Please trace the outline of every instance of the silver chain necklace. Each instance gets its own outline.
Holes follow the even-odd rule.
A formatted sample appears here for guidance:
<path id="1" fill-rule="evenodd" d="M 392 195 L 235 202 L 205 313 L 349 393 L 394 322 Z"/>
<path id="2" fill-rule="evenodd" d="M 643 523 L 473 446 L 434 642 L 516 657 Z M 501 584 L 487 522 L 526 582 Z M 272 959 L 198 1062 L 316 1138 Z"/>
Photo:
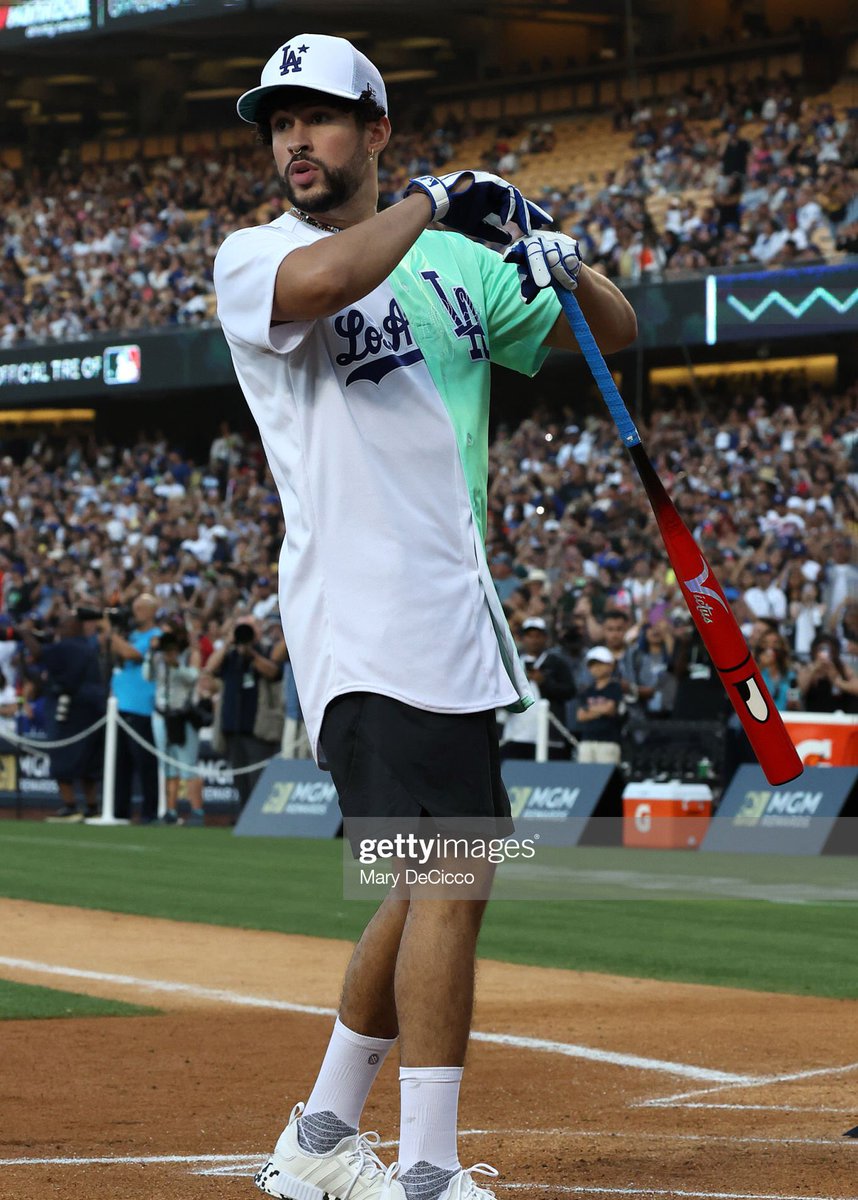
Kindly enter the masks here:
<path id="1" fill-rule="evenodd" d="M 289 214 L 312 227 L 319 229 L 326 232 L 335 233 L 342 232 L 341 228 L 329 225 L 321 222 L 294 206 L 289 210 Z"/>

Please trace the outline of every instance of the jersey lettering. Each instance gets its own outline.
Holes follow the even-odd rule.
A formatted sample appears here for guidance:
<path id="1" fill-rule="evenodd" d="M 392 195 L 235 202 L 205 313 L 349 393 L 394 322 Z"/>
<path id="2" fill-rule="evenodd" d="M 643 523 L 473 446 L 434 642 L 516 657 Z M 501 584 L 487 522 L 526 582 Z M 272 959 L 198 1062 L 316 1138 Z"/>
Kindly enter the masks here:
<path id="1" fill-rule="evenodd" d="M 462 286 L 456 286 L 453 290 L 453 295 L 458 308 L 449 298 L 441 282 L 437 270 L 421 271 L 421 276 L 431 285 L 452 322 L 456 338 L 467 338 L 470 343 L 469 355 L 472 361 L 489 360 L 486 335 L 478 313 L 466 289 Z"/>
<path id="2" fill-rule="evenodd" d="M 356 309 L 350 309 L 344 314 L 337 316 L 333 322 L 334 330 L 347 344 L 346 350 L 336 355 L 336 364 L 342 368 L 355 363 L 363 363 L 347 374 L 345 381 L 346 386 L 360 380 L 367 380 L 378 385 L 385 376 L 396 369 L 409 366 L 423 359 L 422 351 L 416 346 L 407 318 L 395 298 L 390 302 L 387 316 L 382 320 L 381 329 L 367 322 L 363 313 Z"/>

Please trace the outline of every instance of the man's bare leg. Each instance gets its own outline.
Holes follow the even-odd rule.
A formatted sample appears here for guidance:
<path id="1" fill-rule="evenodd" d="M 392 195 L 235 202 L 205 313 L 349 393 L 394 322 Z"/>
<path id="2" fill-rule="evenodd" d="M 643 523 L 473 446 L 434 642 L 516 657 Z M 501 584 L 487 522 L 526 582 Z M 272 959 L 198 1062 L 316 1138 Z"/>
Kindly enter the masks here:
<path id="1" fill-rule="evenodd" d="M 401 1045 L 401 1121 L 399 1156 L 401 1167 L 400 1181 L 408 1197 L 436 1200 L 446 1195 L 461 1170 L 457 1142 L 458 1100 L 473 1011 L 476 945 L 487 900 L 421 898 L 412 896 L 397 964 L 395 986 Z M 480 890 L 485 897 L 487 885 Z"/>
<path id="2" fill-rule="evenodd" d="M 399 1032 L 394 991 L 394 982 L 401 939 L 409 911 L 408 894 L 392 891 L 385 899 L 367 926 L 353 953 L 345 976 L 339 1013 L 341 1021 L 356 1032 L 379 1038 L 395 1039 Z"/>
<path id="3" fill-rule="evenodd" d="M 391 892 L 382 904 L 366 928 L 354 951 L 345 977 L 339 1015 L 318 1076 L 299 1124 L 298 1136 L 301 1147 L 313 1153 L 325 1153 L 358 1128 L 361 1113 L 375 1078 L 398 1033 L 394 992 L 394 979 L 401 936 L 408 912 L 407 892 L 401 897 Z"/>
<path id="4" fill-rule="evenodd" d="M 411 899 L 396 966 L 395 988 L 402 1066 L 463 1066 L 469 1035 L 473 1008 L 476 946 L 486 900 Z"/>

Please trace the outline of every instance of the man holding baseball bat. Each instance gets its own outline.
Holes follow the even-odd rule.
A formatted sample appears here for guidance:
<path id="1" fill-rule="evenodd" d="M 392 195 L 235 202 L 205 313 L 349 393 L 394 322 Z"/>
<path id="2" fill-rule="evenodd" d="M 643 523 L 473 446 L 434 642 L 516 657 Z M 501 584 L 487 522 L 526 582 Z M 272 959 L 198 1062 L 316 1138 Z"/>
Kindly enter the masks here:
<path id="1" fill-rule="evenodd" d="M 636 336 L 635 314 L 616 287 L 581 264 L 575 242 L 554 233 L 528 237 L 517 273 L 481 241 L 504 247 L 551 219 L 503 179 L 476 171 L 413 179 L 400 203 L 378 214 L 377 159 L 391 137 L 384 84 L 374 65 L 344 39 L 304 33 L 281 45 L 263 69 L 261 84 L 240 98 L 238 112 L 270 144 L 289 210 L 269 225 L 237 231 L 221 247 L 214 267 L 218 309 L 240 384 L 258 425 L 281 497 L 288 532 L 280 560 L 281 613 L 314 755 L 332 771 L 345 817 L 509 819 L 510 808 L 499 770 L 495 707 L 527 705 L 529 689 L 484 554 L 490 361 L 533 375 L 552 346 L 577 347 L 549 283 L 574 289 L 602 351 L 621 349 Z M 491 1196 L 459 1162 L 456 1137 L 458 1094 L 471 1019 L 475 947 L 486 899 L 428 899 L 397 889 L 384 901 L 361 938 L 346 974 L 338 1020 L 309 1101 L 294 1112 L 257 1184 L 266 1194 L 299 1200 L 348 1195 L 351 1200 L 476 1200 Z M 396 1037 L 400 1040 L 401 1118 L 399 1168 L 385 1168 L 357 1127 L 370 1087 Z"/>

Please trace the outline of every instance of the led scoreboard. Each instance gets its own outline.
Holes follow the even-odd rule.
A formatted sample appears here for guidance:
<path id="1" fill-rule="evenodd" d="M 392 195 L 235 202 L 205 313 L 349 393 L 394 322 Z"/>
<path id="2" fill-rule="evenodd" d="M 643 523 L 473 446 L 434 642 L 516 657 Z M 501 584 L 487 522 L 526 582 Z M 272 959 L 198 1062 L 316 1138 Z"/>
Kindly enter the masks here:
<path id="1" fill-rule="evenodd" d="M 858 328 L 858 265 L 854 260 L 850 263 L 707 276 L 705 285 L 706 343 L 711 346 L 725 341 L 756 339 L 763 340 L 801 337 L 815 334 L 853 332 Z"/>
<path id="2" fill-rule="evenodd" d="M 20 3 L 0 4 L 0 52 L 12 46 L 31 43 L 38 39 L 63 39 L 70 36 L 113 32 L 150 27 L 163 22 L 217 16 L 225 13 L 247 10 L 249 0 L 24 0 Z"/>

